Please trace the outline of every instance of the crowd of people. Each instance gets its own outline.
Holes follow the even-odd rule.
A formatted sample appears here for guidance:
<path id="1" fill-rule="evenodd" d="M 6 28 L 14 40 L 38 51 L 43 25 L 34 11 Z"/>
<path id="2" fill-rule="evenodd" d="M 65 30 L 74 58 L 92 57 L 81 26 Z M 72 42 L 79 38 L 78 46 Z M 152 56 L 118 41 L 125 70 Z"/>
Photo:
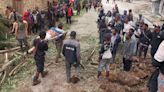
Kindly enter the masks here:
<path id="1" fill-rule="evenodd" d="M 103 70 L 104 66 L 106 70 L 106 77 L 109 78 L 110 72 L 109 74 L 110 69 L 109 64 L 116 62 L 115 59 L 118 53 L 118 48 L 122 46 L 123 47 L 121 51 L 122 57 L 123 70 L 126 71 L 130 71 L 132 66 L 132 62 L 136 59 L 133 57 L 137 57 L 139 58 L 139 62 L 148 62 L 147 59 L 147 55 L 149 47 L 151 49 L 150 54 L 152 59 L 153 65 L 160 67 L 164 67 L 162 62 L 164 61 L 164 59 L 161 60 L 161 57 L 160 59 L 161 61 L 154 59 L 154 57 L 156 53 L 159 48 L 160 44 L 162 45 L 162 43 L 164 39 L 164 32 L 163 25 L 159 26 L 160 25 L 154 25 L 153 24 L 154 28 L 150 28 L 148 24 L 146 22 L 142 14 L 139 14 L 139 16 L 136 21 L 135 19 L 134 21 L 133 14 L 133 13 L 131 9 L 127 10 L 124 10 L 123 14 L 120 13 L 118 6 L 114 2 L 114 4 L 111 10 L 107 11 L 107 13 L 105 13 L 103 8 L 101 8 L 98 18 L 97 22 L 99 30 L 99 44 L 101 45 L 101 49 L 99 53 L 99 60 L 98 75 L 98 79 L 101 79 L 101 74 Z M 163 70 L 160 68 L 159 70 L 160 74 L 156 76 L 155 81 L 150 83 L 151 87 L 149 87 L 150 91 L 151 92 L 157 92 L 158 87 L 158 92 L 162 92 L 162 87 L 164 87 L 164 85 L 161 83 L 164 76 L 162 73 Z M 157 57 L 162 55 L 162 57 L 164 53 L 161 52 L 160 54 L 156 55 Z M 161 85 L 157 87 L 157 79 L 160 84 Z M 154 62 L 159 63 L 160 61 L 159 65 L 154 64 Z M 152 91 L 152 90 L 156 90 L 156 91 Z"/>
<path id="2" fill-rule="evenodd" d="M 65 18 L 67 24 L 71 24 L 72 22 L 72 17 L 74 14 L 75 16 L 74 11 L 78 12 L 75 14 L 80 15 L 82 9 L 86 9 L 86 12 L 88 12 L 88 8 L 89 10 L 92 6 L 92 1 L 84 0 L 83 3 L 79 2 L 67 2 L 59 3 L 54 1 L 52 2 L 47 1 L 47 9 L 42 10 L 37 7 L 34 8 L 36 9 L 29 9 L 23 12 L 22 14 L 17 12 L 16 10 L 9 6 L 6 7 L 5 14 L 6 18 L 9 20 L 10 24 L 10 28 L 11 32 L 9 33 L 15 34 L 17 40 L 19 40 L 20 44 L 27 44 L 26 45 L 27 48 L 28 46 L 27 41 L 26 41 L 28 36 L 30 35 L 34 35 L 40 32 L 41 31 L 47 30 L 52 28 L 56 26 L 56 22 L 58 22 L 60 18 Z M 21 46 L 22 49 L 22 45 Z M 22 30 L 24 31 L 21 31 Z"/>
<path id="3" fill-rule="evenodd" d="M 40 73 L 42 77 L 46 76 L 48 72 L 44 71 L 45 53 L 48 49 L 48 40 L 52 40 L 57 50 L 57 55 L 55 61 L 58 64 L 58 60 L 61 56 L 61 52 L 66 58 L 66 62 L 67 60 L 66 66 L 67 82 L 70 82 L 71 74 L 71 68 L 72 64 L 75 67 L 79 67 L 80 57 L 80 46 L 79 42 L 75 40 L 76 36 L 76 32 L 75 31 L 71 32 L 70 36 L 70 40 L 68 40 L 64 41 L 67 31 L 66 33 L 63 29 L 64 26 L 63 23 L 58 23 L 58 26 L 56 22 L 58 22 L 60 18 L 65 18 L 67 24 L 71 24 L 72 22 L 72 17 L 74 14 L 74 10 L 76 10 L 78 16 L 79 15 L 81 14 L 81 10 L 83 9 L 87 12 L 91 9 L 92 5 L 96 9 L 100 1 L 96 0 L 84 0 L 81 4 L 80 0 L 79 2 L 72 2 L 72 1 L 60 3 L 54 1 L 52 2 L 47 1 L 47 9 L 43 10 L 40 10 L 39 7 L 35 7 L 33 10 L 29 9 L 24 12 L 21 14 L 16 11 L 16 10 L 9 6 L 6 7 L 5 14 L 6 18 L 9 20 L 11 33 L 15 35 L 17 41 L 18 41 L 21 48 L 21 51 L 26 53 L 27 54 L 32 52 L 34 55 L 34 59 L 36 63 L 37 70 L 33 78 L 33 85 L 36 85 L 40 83 L 39 78 Z M 30 48 L 28 41 L 29 34 L 31 36 L 37 35 L 38 33 L 39 35 L 33 42 L 32 48 Z M 72 59 L 69 58 L 71 57 Z"/>
<path id="4" fill-rule="evenodd" d="M 23 43 L 28 54 L 33 50 L 34 56 L 36 63 L 37 71 L 33 79 L 33 85 L 37 85 L 41 82 L 38 80 L 40 73 L 44 78 L 48 72 L 44 70 L 45 53 L 48 49 L 48 44 L 47 40 L 45 40 L 48 34 L 52 35 L 51 31 L 43 31 L 48 29 L 55 30 L 56 34 L 55 33 L 53 39 L 56 46 L 57 52 L 56 60 L 56 64 L 61 56 L 61 52 L 63 54 L 66 60 L 66 68 L 67 82 L 70 83 L 71 81 L 71 67 L 74 66 L 77 71 L 77 77 L 79 73 L 80 61 L 80 43 L 76 39 L 76 32 L 72 31 L 70 34 L 70 38 L 64 41 L 66 33 L 63 29 L 63 24 L 61 23 L 56 27 L 56 22 L 61 18 L 66 17 L 66 24 L 71 24 L 72 20 L 71 18 L 74 14 L 74 6 L 77 11 L 77 15 L 81 15 L 80 14 L 82 8 L 86 10 L 86 13 L 93 6 L 96 11 L 97 8 L 99 13 L 97 23 L 99 31 L 99 43 L 101 47 L 99 53 L 99 58 L 98 74 L 97 76 L 99 80 L 101 77 L 104 66 L 106 70 L 106 78 L 109 78 L 110 73 L 110 69 L 109 65 L 113 63 L 117 62 L 115 58 L 117 57 L 118 52 L 118 48 L 122 46 L 122 56 L 123 70 L 127 72 L 131 70 L 133 60 L 136 55 L 140 62 L 147 62 L 146 60 L 149 47 L 151 47 L 151 53 L 152 61 L 154 66 L 159 67 L 159 76 L 156 77 L 155 83 L 157 84 L 157 78 L 159 85 L 152 84 L 161 91 L 164 85 L 162 82 L 164 77 L 163 70 L 163 63 L 164 59 L 160 57 L 162 57 L 161 53 L 159 49 L 163 49 L 164 35 L 164 25 L 159 26 L 155 24 L 153 30 L 149 26 L 145 21 L 144 17 L 140 13 L 138 19 L 134 21 L 132 9 L 124 10 L 123 14 L 120 13 L 119 8 L 115 2 L 113 2 L 113 6 L 111 10 L 107 11 L 107 13 L 104 12 L 103 6 L 99 0 L 95 0 L 91 1 L 84 1 L 82 4 L 79 2 L 75 5 L 70 2 L 63 2 L 62 4 L 54 2 L 50 3 L 50 2 L 47 3 L 48 7 L 47 10 L 41 10 L 37 7 L 31 11 L 30 9 L 23 13 L 22 15 L 17 13 L 15 10 L 10 7 L 6 7 L 6 16 L 11 22 L 11 33 L 15 33 L 16 38 L 20 44 L 21 48 L 23 48 Z M 28 50 L 29 48 L 27 40 L 28 35 L 39 33 L 39 37 L 34 40 L 33 46 L 34 48 L 30 51 Z M 154 89 L 149 88 L 153 91 Z"/>

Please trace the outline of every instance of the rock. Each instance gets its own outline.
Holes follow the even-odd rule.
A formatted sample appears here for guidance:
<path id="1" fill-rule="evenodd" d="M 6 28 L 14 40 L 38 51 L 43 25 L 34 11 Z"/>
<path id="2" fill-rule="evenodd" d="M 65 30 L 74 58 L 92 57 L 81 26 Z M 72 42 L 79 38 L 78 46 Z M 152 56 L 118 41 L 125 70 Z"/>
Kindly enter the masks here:
<path id="1" fill-rule="evenodd" d="M 108 84 L 105 90 L 105 92 L 126 92 L 125 88 L 122 86 L 118 84 L 114 83 L 109 83 L 111 84 Z"/>
<path id="2" fill-rule="evenodd" d="M 111 72 L 109 77 L 109 81 L 113 82 L 117 80 L 117 73 L 115 73 Z"/>
<path id="3" fill-rule="evenodd" d="M 135 66 L 142 70 L 144 70 L 151 67 L 146 66 L 149 64 L 146 64 L 142 62 L 142 63 L 137 64 L 137 66 Z"/>
<path id="4" fill-rule="evenodd" d="M 139 58 L 136 56 L 134 56 L 133 59 L 134 62 L 139 62 Z"/>
<path id="5" fill-rule="evenodd" d="M 143 70 L 138 69 L 133 72 L 131 74 L 141 79 L 144 79 L 148 77 L 148 73 Z"/>
<path id="6" fill-rule="evenodd" d="M 139 78 L 133 75 L 129 72 L 120 72 L 122 73 L 118 73 L 118 78 L 117 79 L 120 84 L 130 86 L 134 86 L 139 84 L 140 82 Z"/>

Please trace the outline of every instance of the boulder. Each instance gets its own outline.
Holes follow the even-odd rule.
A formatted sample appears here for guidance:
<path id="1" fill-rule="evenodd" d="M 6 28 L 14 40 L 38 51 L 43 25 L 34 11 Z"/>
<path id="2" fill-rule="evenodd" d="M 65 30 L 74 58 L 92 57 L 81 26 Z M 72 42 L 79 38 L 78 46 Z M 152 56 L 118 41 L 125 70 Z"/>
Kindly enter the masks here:
<path id="1" fill-rule="evenodd" d="M 141 79 L 144 79 L 148 77 L 148 73 L 143 70 L 137 68 L 134 72 L 130 73 L 133 75 Z"/>
<path id="2" fill-rule="evenodd" d="M 125 88 L 122 86 L 118 84 L 114 83 L 109 83 L 111 84 L 108 84 L 105 90 L 105 92 L 126 92 Z"/>
<path id="3" fill-rule="evenodd" d="M 133 75 L 129 72 L 120 72 L 122 73 L 118 73 L 117 81 L 121 84 L 123 85 L 132 86 L 138 85 L 140 82 L 140 80 L 137 76 Z"/>

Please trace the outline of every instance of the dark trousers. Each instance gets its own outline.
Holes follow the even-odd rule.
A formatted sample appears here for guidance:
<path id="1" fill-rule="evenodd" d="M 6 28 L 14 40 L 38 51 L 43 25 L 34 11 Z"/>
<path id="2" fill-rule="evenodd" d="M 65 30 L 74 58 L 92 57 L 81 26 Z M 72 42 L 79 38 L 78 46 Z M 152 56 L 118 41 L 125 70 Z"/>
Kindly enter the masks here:
<path id="1" fill-rule="evenodd" d="M 71 18 L 71 16 L 67 16 L 66 19 L 67 24 L 71 24 L 72 23 Z"/>
<path id="2" fill-rule="evenodd" d="M 25 50 L 27 51 L 29 47 L 28 44 L 27 39 L 25 38 L 23 39 L 17 39 L 21 48 L 22 52 L 24 50 L 23 47 L 23 43 L 25 46 Z"/>
<path id="3" fill-rule="evenodd" d="M 139 47 L 139 42 L 137 42 L 136 52 L 135 54 L 137 57 L 138 53 Z"/>
<path id="4" fill-rule="evenodd" d="M 153 58 L 157 50 L 158 49 L 152 48 L 151 49 L 151 57 Z"/>
<path id="5" fill-rule="evenodd" d="M 84 9 L 86 9 L 86 12 L 88 12 L 88 7 Z"/>
<path id="6" fill-rule="evenodd" d="M 35 56 L 34 58 L 36 63 L 37 71 L 37 72 L 42 73 L 43 73 L 44 69 L 44 67 L 45 57 L 41 56 Z"/>
<path id="7" fill-rule="evenodd" d="M 80 15 L 80 10 L 77 10 L 77 15 Z"/>
<path id="8" fill-rule="evenodd" d="M 148 86 L 147 84 L 149 91 L 150 92 L 157 92 L 158 88 L 158 81 L 159 69 L 156 69 L 152 74 L 150 77 L 149 81 L 148 82 Z"/>
<path id="9" fill-rule="evenodd" d="M 130 71 L 132 65 L 132 61 L 128 59 L 124 58 L 123 59 L 123 67 L 124 71 Z"/>
<path id="10" fill-rule="evenodd" d="M 103 33 L 100 29 L 99 36 L 99 41 L 100 39 L 99 43 L 102 44 L 103 44 L 103 39 L 104 31 Z"/>
<path id="11" fill-rule="evenodd" d="M 38 26 L 39 25 L 35 24 L 34 23 L 32 31 L 34 34 L 38 32 Z"/>
<path id="12" fill-rule="evenodd" d="M 41 26 L 41 31 L 44 31 L 45 29 L 45 23 L 46 22 L 42 21 Z"/>
<path id="13" fill-rule="evenodd" d="M 50 28 L 54 26 L 53 24 L 53 20 L 52 19 L 48 19 L 48 27 Z"/>
<path id="14" fill-rule="evenodd" d="M 147 46 L 139 45 L 139 57 L 143 56 L 142 55 L 142 53 L 144 53 L 144 57 L 145 59 L 147 54 L 148 48 Z"/>
<path id="15" fill-rule="evenodd" d="M 104 29 L 98 29 L 100 30 L 99 33 L 99 38 L 100 42 L 98 43 L 103 44 L 104 38 L 105 33 L 106 34 L 105 30 L 107 29 L 102 28 Z"/>
<path id="16" fill-rule="evenodd" d="M 71 67 L 74 66 L 76 70 L 76 75 L 79 76 L 80 69 L 79 65 L 75 66 L 72 64 L 67 60 L 66 61 L 66 71 L 67 81 L 69 81 L 71 77 Z"/>

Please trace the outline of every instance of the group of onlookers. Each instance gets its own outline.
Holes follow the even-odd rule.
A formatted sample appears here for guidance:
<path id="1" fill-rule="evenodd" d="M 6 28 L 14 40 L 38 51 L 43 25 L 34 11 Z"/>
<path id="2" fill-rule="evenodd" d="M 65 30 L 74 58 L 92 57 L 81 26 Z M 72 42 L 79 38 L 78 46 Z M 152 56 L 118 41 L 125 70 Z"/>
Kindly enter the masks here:
<path id="1" fill-rule="evenodd" d="M 148 24 L 146 23 L 145 19 L 142 14 L 139 14 L 139 16 L 136 21 L 135 19 L 134 21 L 132 9 L 128 10 L 130 11 L 124 10 L 123 14 L 121 14 L 118 8 L 117 4 L 114 4 L 114 7 L 106 13 L 105 13 L 103 8 L 101 9 L 99 14 L 97 24 L 98 22 L 99 34 L 99 42 L 101 47 L 99 59 L 98 76 L 98 78 L 100 78 L 103 67 L 105 67 L 106 71 L 106 77 L 109 78 L 109 73 L 110 69 L 109 68 L 109 64 L 112 63 L 117 62 L 115 59 L 117 55 L 119 46 L 121 49 L 121 53 L 123 58 L 122 60 L 123 66 L 123 70 L 126 71 L 130 71 L 132 66 L 132 62 L 136 59 L 133 57 L 138 57 L 140 62 L 148 62 L 147 59 L 147 53 L 150 47 L 150 53 L 153 61 L 154 61 L 154 57 L 157 52 L 158 48 L 159 50 L 159 45 L 163 43 L 164 38 L 163 25 L 159 26 L 154 24 L 154 28 L 150 28 Z M 159 77 L 162 78 L 161 76 L 164 76 L 161 72 Z M 164 67 L 160 63 L 160 67 Z M 164 71 L 160 68 L 161 69 L 160 72 Z M 153 92 L 157 92 L 155 91 L 150 91 Z M 163 52 L 159 53 L 162 54 L 162 53 Z M 162 81 L 162 79 L 159 80 Z M 161 92 L 163 91 L 158 91 Z"/>

